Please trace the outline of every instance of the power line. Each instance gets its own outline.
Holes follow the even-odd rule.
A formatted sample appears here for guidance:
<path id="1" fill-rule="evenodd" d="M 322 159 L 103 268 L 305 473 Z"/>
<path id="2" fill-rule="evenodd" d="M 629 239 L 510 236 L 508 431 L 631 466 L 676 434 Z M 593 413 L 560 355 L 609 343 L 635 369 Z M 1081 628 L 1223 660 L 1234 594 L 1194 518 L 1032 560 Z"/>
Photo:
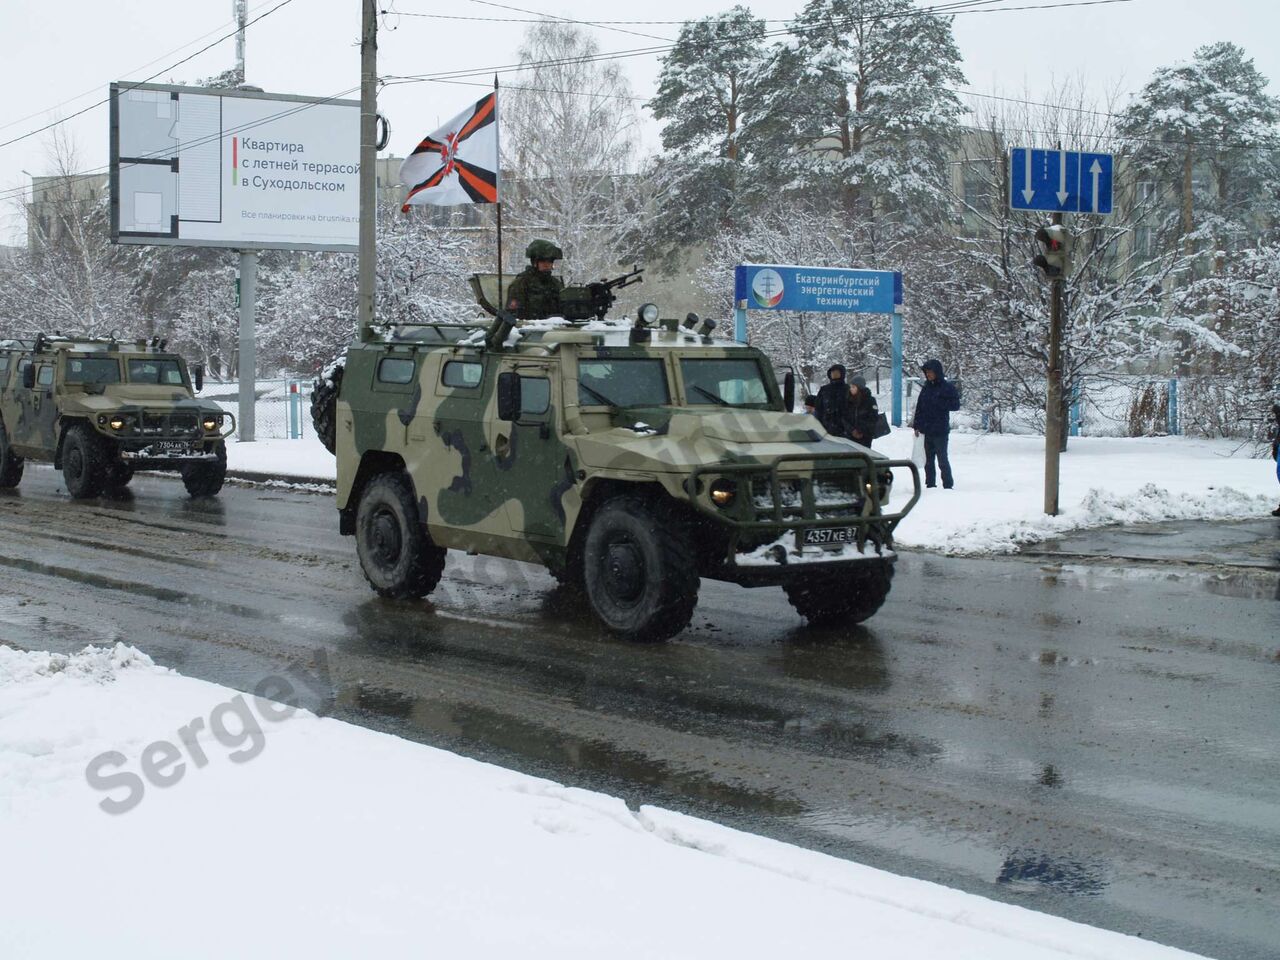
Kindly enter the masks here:
<path id="1" fill-rule="evenodd" d="M 1134 2 L 1134 0 L 1063 0 L 1059 3 L 1009 7 L 991 7 L 984 9 L 965 9 L 977 3 L 993 3 L 999 0 L 958 0 L 956 2 L 918 9 L 908 13 L 884 14 L 871 17 L 845 17 L 813 27 L 792 27 L 761 33 L 761 39 L 788 35 L 792 36 L 884 20 L 904 19 L 918 16 L 959 15 L 963 13 L 980 13 L 1051 9 Z M 437 73 L 388 77 L 388 82 L 396 84 L 448 79 L 461 79 L 507 73 L 521 72 L 536 67 L 577 63 L 600 62 L 666 53 L 676 48 L 675 42 L 662 45 L 580 56 Z M 705 42 L 719 44 L 741 39 L 754 39 L 750 34 L 728 34 L 717 36 Z M 571 21 L 590 25 L 591 21 Z"/>
<path id="2" fill-rule="evenodd" d="M 109 96 L 63 118 L 52 122 L 30 132 L 0 143 L 0 149 L 28 139 L 86 113 L 109 102 Z M 125 85 L 126 87 L 148 82 L 189 61 L 238 33 L 238 29 L 225 35 L 196 51 L 192 54 L 167 66 L 144 80 Z M 282 0 L 277 5 L 246 23 L 246 27 L 256 23 L 294 1 L 292 0 Z"/>
<path id="3" fill-rule="evenodd" d="M 30 119 L 48 113 L 61 107 L 97 93 L 101 88 L 103 84 L 98 84 L 86 91 L 51 106 L 7 122 L 0 125 L 0 130 L 4 130 Z M 126 72 L 123 76 L 139 72 L 199 42 L 223 29 L 228 24 L 236 21 L 227 21 L 210 31 L 169 51 L 138 67 Z M 267 4 L 259 4 L 258 10 Z"/>

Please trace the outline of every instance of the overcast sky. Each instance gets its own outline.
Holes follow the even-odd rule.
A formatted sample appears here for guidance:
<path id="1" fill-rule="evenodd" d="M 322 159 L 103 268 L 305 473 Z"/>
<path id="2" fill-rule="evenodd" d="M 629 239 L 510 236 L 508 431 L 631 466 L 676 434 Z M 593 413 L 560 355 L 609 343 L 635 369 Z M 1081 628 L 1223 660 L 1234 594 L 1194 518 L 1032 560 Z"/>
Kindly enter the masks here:
<path id="1" fill-rule="evenodd" d="M 109 116 L 103 101 L 110 81 L 155 78 L 155 82 L 190 83 L 234 66 L 235 43 L 229 38 L 180 66 L 174 63 L 233 30 L 232 0 L 131 0 L 109 5 L 97 0 L 0 0 L 0 33 L 5 39 L 5 54 L 0 60 L 0 143 L 64 118 L 84 170 L 106 167 Z M 1143 0 L 1054 8 L 1055 0 L 1000 0 L 990 6 L 1032 8 L 956 15 L 953 27 L 971 91 L 1042 95 L 1054 78 L 1083 77 L 1099 98 L 1109 90 L 1137 91 L 1157 67 L 1189 58 L 1199 45 L 1223 40 L 1241 44 L 1280 95 L 1280 5 L 1270 0 Z M 708 0 L 656 0 L 628 4 L 583 0 L 516 0 L 502 5 L 478 0 L 380 0 L 381 5 L 405 15 L 386 17 L 379 38 L 379 73 L 384 76 L 483 70 L 515 63 L 527 14 L 511 8 L 574 19 L 678 21 L 727 10 L 733 3 Z M 358 97 L 360 0 L 290 0 L 247 30 L 247 80 L 270 92 L 327 96 L 350 90 Z M 491 79 L 474 88 L 432 81 L 388 87 L 379 103 L 394 125 L 391 152 L 402 156 L 418 139 L 478 97 Z M 9 212 L 17 190 L 29 181 L 23 171 L 48 172 L 48 132 L 0 147 L 0 199 L 6 199 L 3 225 L 10 242 L 20 242 L 20 221 Z M 659 46 L 679 33 L 676 21 L 591 28 L 605 52 Z M 651 97 L 660 63 L 657 53 L 620 60 L 638 97 Z M 748 5 L 758 17 L 784 22 L 803 6 L 801 0 L 758 0 Z M 272 9 L 282 0 L 250 0 L 250 19 Z M 657 127 L 649 120 L 645 147 L 657 149 Z M 474 19 L 416 18 L 412 12 Z M 923 7 L 941 0 L 920 0 Z"/>

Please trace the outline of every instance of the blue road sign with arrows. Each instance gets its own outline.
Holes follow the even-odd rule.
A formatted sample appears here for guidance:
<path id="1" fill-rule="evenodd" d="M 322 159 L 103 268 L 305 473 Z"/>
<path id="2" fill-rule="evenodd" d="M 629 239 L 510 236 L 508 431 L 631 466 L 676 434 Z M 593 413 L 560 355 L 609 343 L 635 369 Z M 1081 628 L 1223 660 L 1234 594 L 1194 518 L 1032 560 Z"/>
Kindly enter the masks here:
<path id="1" fill-rule="evenodd" d="M 1035 150 L 1027 148 L 1010 148 L 1009 200 L 1011 209 L 1107 215 L 1112 214 L 1114 157 L 1109 154 L 1054 150 Z"/>

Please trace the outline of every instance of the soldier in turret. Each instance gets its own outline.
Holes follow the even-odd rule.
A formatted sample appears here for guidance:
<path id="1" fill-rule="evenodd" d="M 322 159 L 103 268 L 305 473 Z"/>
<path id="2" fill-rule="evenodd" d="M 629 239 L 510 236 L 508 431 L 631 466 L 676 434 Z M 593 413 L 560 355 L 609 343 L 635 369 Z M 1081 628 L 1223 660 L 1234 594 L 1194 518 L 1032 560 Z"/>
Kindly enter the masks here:
<path id="1" fill-rule="evenodd" d="M 551 274 L 555 261 L 563 258 L 563 251 L 550 241 L 543 239 L 534 239 L 525 250 L 531 264 L 511 282 L 507 292 L 507 310 L 521 320 L 536 320 L 558 315 L 560 311 L 560 296 L 564 286 L 563 280 Z"/>

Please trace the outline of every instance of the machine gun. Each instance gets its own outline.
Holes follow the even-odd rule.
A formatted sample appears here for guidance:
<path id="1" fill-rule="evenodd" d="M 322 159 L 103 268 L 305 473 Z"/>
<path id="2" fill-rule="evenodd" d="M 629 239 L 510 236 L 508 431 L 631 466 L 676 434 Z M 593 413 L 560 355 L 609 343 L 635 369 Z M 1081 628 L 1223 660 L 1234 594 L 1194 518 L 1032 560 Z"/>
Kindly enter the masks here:
<path id="1" fill-rule="evenodd" d="M 566 320 L 580 322 L 592 319 L 603 320 L 617 298 L 613 291 L 643 281 L 644 268 L 635 267 L 631 272 L 615 278 L 599 281 L 580 286 L 568 286 L 563 289 L 560 296 L 561 314 Z"/>

